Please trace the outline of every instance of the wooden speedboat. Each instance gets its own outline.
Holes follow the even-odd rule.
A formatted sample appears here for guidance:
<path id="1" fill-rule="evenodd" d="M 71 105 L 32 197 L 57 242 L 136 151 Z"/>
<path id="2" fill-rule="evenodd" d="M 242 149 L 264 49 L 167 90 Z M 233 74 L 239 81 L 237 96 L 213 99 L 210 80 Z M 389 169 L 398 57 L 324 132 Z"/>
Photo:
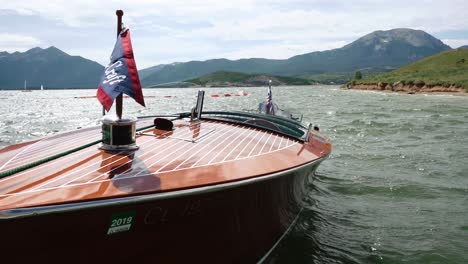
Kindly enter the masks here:
<path id="1" fill-rule="evenodd" d="M 99 148 L 100 128 L 89 128 L 7 147 L 0 151 L 0 172 L 5 176 L 0 179 L 0 229 L 2 236 L 2 260 L 16 263 L 38 261 L 59 262 L 87 262 L 92 255 L 92 261 L 148 263 L 167 263 L 193 261 L 224 263 L 253 263 L 264 257 L 296 219 L 302 208 L 302 194 L 316 167 L 330 153 L 331 145 L 325 137 L 292 121 L 279 117 L 237 112 L 203 112 L 200 119 L 191 120 L 187 113 L 174 116 L 173 129 L 168 131 L 153 128 L 154 117 L 142 118 L 137 121 L 136 143 L 140 149 L 129 151 L 109 152 Z M 16 254 L 18 248 L 25 254 Z"/>
<path id="2" fill-rule="evenodd" d="M 204 93 L 200 90 L 196 105 L 190 112 L 166 116 L 143 117 L 137 120 L 104 118 L 102 126 L 83 129 L 6 147 L 0 150 L 0 232 L 2 239 L 2 263 L 185 263 L 254 263 L 264 260 L 294 223 L 302 210 L 303 194 L 317 167 L 330 153 L 331 145 L 326 136 L 293 120 L 279 116 L 238 112 L 209 112 L 203 110 Z M 106 86 L 97 95 L 110 102 L 105 93 Z M 112 72 L 113 79 L 119 73 Z"/>

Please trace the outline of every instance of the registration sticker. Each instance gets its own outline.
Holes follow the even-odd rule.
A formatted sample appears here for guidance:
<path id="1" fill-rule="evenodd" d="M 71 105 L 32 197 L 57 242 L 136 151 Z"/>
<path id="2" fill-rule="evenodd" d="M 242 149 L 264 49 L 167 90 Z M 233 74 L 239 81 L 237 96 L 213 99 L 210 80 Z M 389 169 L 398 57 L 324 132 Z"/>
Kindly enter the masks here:
<path id="1" fill-rule="evenodd" d="M 107 232 L 107 236 L 108 235 L 129 231 L 130 230 L 135 217 L 135 212 L 133 211 L 131 212 L 125 212 L 112 215 L 111 223 L 109 228 Z"/>

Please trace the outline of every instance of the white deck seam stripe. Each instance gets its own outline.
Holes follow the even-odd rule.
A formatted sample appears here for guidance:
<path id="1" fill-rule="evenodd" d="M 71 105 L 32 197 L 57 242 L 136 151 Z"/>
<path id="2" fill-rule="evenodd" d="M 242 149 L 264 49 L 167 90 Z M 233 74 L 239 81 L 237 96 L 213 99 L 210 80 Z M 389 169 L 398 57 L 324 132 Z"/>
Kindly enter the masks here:
<path id="1" fill-rule="evenodd" d="M 146 170 L 150 170 L 151 168 L 152 167 L 160 161 L 182 149 L 185 147 L 187 147 L 187 145 L 193 144 L 195 143 L 183 141 L 179 141 L 177 145 L 179 145 L 176 149 L 165 155 L 164 155 L 149 165 L 147 166 L 145 170 L 141 170 L 135 174 L 133 174 L 130 176 L 124 178 L 129 178 L 140 174 L 146 171 Z M 145 160 L 143 161 L 147 161 L 158 155 L 160 153 L 156 153 L 156 154 Z M 122 173 L 120 174 L 123 175 L 126 173 L 126 172 Z"/>
<path id="2" fill-rule="evenodd" d="M 273 133 L 270 132 L 269 135 L 264 144 L 260 150 L 259 153 L 262 153 L 263 151 L 263 150 L 269 141 L 269 140 Z"/>
<path id="3" fill-rule="evenodd" d="M 215 149 L 221 144 L 225 141 L 226 141 L 228 137 L 225 138 L 219 143 L 208 152 L 204 155 L 196 162 L 191 166 L 191 168 L 195 167 L 197 164 L 207 156 Z M 231 130 L 228 131 L 234 130 L 234 128 L 238 127 L 238 125 L 234 126 L 233 126 Z"/>
<path id="4" fill-rule="evenodd" d="M 63 186 L 51 187 L 32 191 L 30 190 L 15 193 L 7 194 L 0 194 L 0 197 L 16 196 L 17 195 L 26 194 L 36 192 L 45 191 L 64 188 L 73 187 L 92 184 L 96 184 L 111 181 L 128 180 L 126 179 L 140 177 L 153 176 L 153 174 L 146 174 L 144 175 L 128 177 L 113 179 L 109 179 L 91 182 L 80 183 Z M 261 154 L 249 157 L 244 157 L 237 160 L 241 160 L 258 156 L 265 155 L 280 151 L 291 147 L 300 143 L 295 143 L 288 147 L 282 148 L 284 149 L 279 149 L 265 154 Z M 218 164 L 229 162 L 233 162 L 232 161 L 231 159 L 230 161 L 215 163 L 207 165 L 203 165 L 197 166 L 197 168 L 202 167 L 208 166 L 212 166 Z M 182 168 L 174 171 L 180 171 L 189 169 L 191 168 Z M 162 172 L 165 173 L 172 173 L 172 171 L 168 172 Z"/>
<path id="5" fill-rule="evenodd" d="M 193 146 L 183 152 L 164 165 L 162 166 L 156 171 L 153 173 L 157 173 L 159 172 L 164 168 L 166 167 L 188 152 L 189 152 L 194 148 L 198 147 L 200 146 L 196 143 L 193 143 Z M 215 132 L 208 135 L 203 139 L 205 140 L 210 137 L 216 134 L 217 131 L 215 131 Z M 208 144 L 204 145 L 207 146 Z"/>
<path id="6" fill-rule="evenodd" d="M 109 173 L 122 167 L 130 163 L 131 162 L 127 162 L 123 164 L 122 164 L 108 172 L 100 174 L 100 175 L 90 180 L 88 180 L 88 182 L 92 182 L 97 179 L 101 177 L 105 176 Z M 165 146 L 169 143 L 176 143 L 173 145 L 177 145 L 182 142 L 179 141 L 181 140 L 175 139 L 163 143 L 161 146 L 158 146 L 159 148 L 163 146 Z M 142 163 L 154 157 L 160 153 L 155 153 L 147 159 L 142 161 Z M 142 154 L 140 157 L 144 156 L 148 154 L 153 153 L 156 151 L 154 150 L 150 150 L 152 151 Z M 190 131 L 190 128 L 189 130 L 181 134 L 183 135 L 193 133 L 193 131 Z M 128 169 L 121 173 L 119 174 L 124 174 L 129 172 L 132 169 Z M 209 122 L 209 124 L 218 124 L 214 122 L 213 122 Z M 218 127 L 216 126 L 210 126 L 209 128 Z M 146 145 L 144 149 L 146 149 L 148 148 Z M 172 138 L 167 138 L 170 139 Z"/>
<path id="7" fill-rule="evenodd" d="M 189 160 L 204 149 L 209 146 L 211 146 L 210 144 L 206 144 L 197 151 L 195 152 L 186 159 L 181 163 L 172 170 L 174 170 L 178 168 L 183 164 Z M 230 130 L 226 130 L 223 134 L 218 135 L 213 141 L 212 139 L 212 142 L 216 141 L 220 138 L 226 133 L 228 133 L 226 132 Z M 221 132 L 220 130 L 219 132 Z"/>
<path id="8" fill-rule="evenodd" d="M 72 138 L 75 142 L 75 140 L 89 137 L 91 135 L 99 135 L 98 131 L 94 130 L 90 131 L 88 131 L 84 132 L 77 137 L 72 137 L 75 135 L 68 135 L 64 137 L 61 137 L 54 139 L 45 138 L 35 143 L 47 143 L 54 142 L 61 143 L 66 141 L 70 141 Z M 37 145 L 33 147 L 34 148 L 27 153 L 34 153 L 38 151 L 42 151 L 44 149 L 43 146 L 37 146 Z M 49 148 L 46 149 L 52 149 L 58 147 L 54 145 L 49 145 Z"/>
<path id="9" fill-rule="evenodd" d="M 278 149 L 280 149 L 282 145 L 282 143 L 284 139 L 283 135 L 282 137 L 281 135 L 281 140 L 279 144 Z"/>
<path id="10" fill-rule="evenodd" d="M 250 130 L 249 134 L 242 139 L 231 151 L 227 154 L 223 160 L 223 161 L 227 160 L 228 157 L 242 144 L 245 140 L 249 138 L 250 135 L 256 131 L 257 130 L 252 129 L 248 129 Z"/>
<path id="11" fill-rule="evenodd" d="M 55 153 L 58 151 L 50 151 L 52 150 L 59 149 L 63 148 L 63 144 L 60 143 L 66 142 L 71 139 L 68 138 L 66 139 L 55 142 L 53 146 L 45 149 L 41 149 L 40 146 L 35 146 L 26 153 L 27 155 L 24 155 L 25 153 L 19 153 L 13 157 L 10 161 L 14 159 L 15 158 L 19 158 L 9 164 L 11 165 L 9 166 L 22 166 L 20 165 L 16 165 L 16 164 L 20 163 L 24 163 L 22 165 L 25 163 L 38 160 L 38 158 L 36 157 L 31 157 L 34 153 L 40 152 L 41 156 L 45 156 L 52 155 L 48 153 Z M 51 141 L 49 140 L 42 140 L 30 145 L 30 146 L 45 142 L 46 141 Z M 26 151 L 28 149 L 24 149 L 22 152 Z M 45 151 L 49 152 L 44 154 L 44 150 Z M 78 146 L 82 144 L 76 144 Z M 88 138 L 89 136 L 85 137 Z M 72 139 L 75 140 L 77 139 Z M 90 140 L 93 141 L 95 140 Z"/>
<path id="12" fill-rule="evenodd" d="M 34 189 L 41 187 L 44 185 L 50 184 L 67 177 L 87 168 L 94 166 L 94 165 L 110 159 L 112 159 L 118 155 L 125 153 L 124 151 L 121 151 L 104 159 L 77 170 L 75 170 L 69 173 L 55 179 L 51 181 L 48 181 L 41 185 L 35 187 Z M 85 174 L 71 180 L 61 185 L 65 185 L 69 183 L 89 175 L 103 168 L 105 166 L 102 166 L 94 170 L 89 172 Z M 124 156 L 120 158 L 105 165 L 106 166 L 110 166 L 109 165 L 119 161 L 126 158 L 126 156 Z M 144 144 L 153 140 L 151 137 L 148 137 L 146 141 L 142 142 L 139 143 Z M 156 141 L 155 141 L 149 145 L 146 147 L 150 147 L 155 145 L 160 142 Z M 163 134 L 163 135 L 168 134 L 173 131 L 169 131 L 164 133 Z M 187 133 L 181 133 L 184 135 Z M 118 167 L 113 169 L 113 170 L 118 168 Z"/>
<path id="13" fill-rule="evenodd" d="M 271 152 L 273 147 L 275 144 L 278 137 L 278 136 L 279 135 L 275 134 L 275 138 L 271 146 L 270 147 L 269 151 L 267 152 Z"/>
<path id="14" fill-rule="evenodd" d="M 57 162 L 57 160 L 55 160 L 44 164 L 40 166 L 35 167 L 29 170 L 16 174 L 10 176 L 2 179 L 0 179 L 0 182 L 16 178 L 23 175 L 24 174 L 36 171 L 37 170 L 45 168 L 56 164 Z M 93 148 L 89 148 L 82 152 L 76 152 L 66 156 L 60 159 L 61 162 L 74 158 L 79 154 L 80 156 L 84 154 L 96 150 Z"/>
<path id="15" fill-rule="evenodd" d="M 247 156 L 250 156 L 258 145 L 262 140 L 263 138 L 267 133 L 263 132 L 261 137 L 260 138 L 256 143 Z"/>
<path id="16" fill-rule="evenodd" d="M 260 133 L 264 133 L 263 132 L 262 130 L 258 130 L 258 131 L 250 140 L 239 153 L 234 160 L 237 160 L 239 157 L 250 144 Z"/>
<path id="17" fill-rule="evenodd" d="M 55 165 L 55 164 L 57 161 L 58 160 L 53 160 L 55 161 L 49 162 L 31 169 L 20 173 L 18 174 L 12 175 L 8 177 L 0 179 L 0 182 L 8 180 L 13 179 L 27 173 L 31 172 L 48 167 L 48 166 Z M 76 152 L 71 154 L 66 157 L 64 157 L 64 158 L 60 160 L 63 161 L 70 159 L 79 154 L 83 154 L 95 150 L 92 148 L 88 148 L 87 150 L 81 153 L 80 152 Z M 64 134 L 60 134 L 58 135 L 51 136 L 54 138 L 60 136 Z M 40 140 L 40 141 L 34 143 L 32 144 L 38 143 L 43 140 Z M 95 130 L 91 130 L 89 131 L 93 131 Z M 50 140 L 50 139 L 51 138 L 47 139 Z"/>
<path id="18" fill-rule="evenodd" d="M 290 146 L 280 149 L 274 150 L 274 151 L 263 154 L 259 154 L 251 156 L 247 156 L 234 160 L 223 161 L 217 162 L 210 164 L 206 164 L 195 167 L 196 168 L 197 168 L 216 165 L 224 163 L 232 162 L 247 159 L 254 158 L 259 156 L 266 155 L 284 150 L 293 146 L 300 143 L 296 143 Z M 182 169 L 172 170 L 174 171 L 161 172 L 164 173 L 170 173 L 178 171 L 186 170 L 192 168 L 180 168 Z M 145 174 L 147 175 L 141 175 L 137 177 L 147 176 L 151 176 L 154 174 Z M 124 178 L 127 179 L 132 178 L 134 177 L 132 176 L 130 177 Z M 125 179 L 123 178 L 121 178 L 121 179 Z"/>
<path id="19" fill-rule="evenodd" d="M 30 159 L 26 163 L 37 160 L 39 158 L 35 157 L 34 158 L 28 157 L 37 152 L 41 152 L 42 156 L 47 156 L 58 153 L 54 149 L 62 149 L 58 152 L 64 151 L 61 143 L 65 142 L 70 141 L 70 137 L 78 133 L 74 132 L 61 138 L 59 135 L 55 136 L 51 136 L 54 138 L 45 138 L 37 142 L 33 143 L 33 145 L 37 143 L 41 143 L 53 141 L 54 145 L 51 147 L 45 149 L 40 146 L 35 146 L 33 150 L 28 152 L 27 155 L 22 157 L 23 159 L 16 160 L 15 162 L 9 164 L 17 164 L 22 161 Z M 73 142 L 78 142 L 78 139 L 84 139 L 82 138 L 90 139 L 89 141 L 94 141 L 100 138 L 101 136 L 98 128 L 96 128 L 80 133 L 80 136 L 76 138 L 72 138 Z M 82 145 L 82 143 L 78 143 L 74 144 L 69 144 L 68 148 L 78 147 Z M 44 154 L 44 151 L 48 151 L 48 152 Z M 59 138 L 60 140 L 55 139 Z"/>
<path id="20" fill-rule="evenodd" d="M 104 161 L 111 159 L 117 155 L 119 155 L 124 153 L 126 152 L 122 151 L 115 154 L 97 162 L 94 162 L 85 167 L 81 167 L 80 169 L 74 170 L 61 176 L 45 182 L 42 184 L 38 185 L 31 189 L 31 190 L 38 189 L 41 187 L 45 186 L 66 178 L 79 172 L 95 165 L 96 164 L 101 163 Z M 91 172 L 80 176 L 81 177 L 75 178 L 72 181 L 79 178 L 84 177 L 91 173 L 93 172 Z M 95 154 L 99 154 L 98 152 Z M 124 158 L 123 156 L 121 159 Z M 118 160 L 114 161 L 115 162 Z M 110 163 L 111 164 L 114 162 Z"/>
<path id="21" fill-rule="evenodd" d="M 156 151 L 160 149 L 165 146 L 172 144 L 175 146 L 182 142 L 184 142 L 177 139 L 169 138 L 165 138 L 167 139 L 167 141 L 158 146 L 156 147 L 158 148 L 153 149 L 149 152 L 144 153 L 138 157 L 140 157 L 140 158 L 151 153 L 152 153 L 156 152 L 156 153 L 151 156 L 149 156 L 146 160 L 150 159 L 155 156 L 159 154 L 161 154 Z M 110 173 L 134 161 L 128 161 L 118 166 L 107 172 L 101 174 L 86 182 L 91 182 L 101 177 L 107 176 Z M 183 132 L 180 136 L 184 136 L 192 133 L 194 132 L 189 129 L 188 130 Z M 151 147 L 160 142 L 156 140 L 153 144 L 144 146 L 144 149 L 147 149 Z M 102 167 L 99 168 L 89 173 L 90 174 L 99 171 Z M 120 174 L 124 174 L 131 170 L 132 169 L 128 169 L 126 170 Z M 173 131 L 168 131 L 170 132 L 163 133 L 162 135 L 168 134 L 169 133 Z M 72 182 L 78 179 L 80 178 L 78 178 L 72 181 L 71 182 Z M 70 183 L 70 182 L 65 183 L 67 184 Z M 148 137 L 151 138 L 153 137 Z M 124 158 L 126 157 L 121 157 Z"/>
<path id="22" fill-rule="evenodd" d="M 184 147 L 189 144 L 196 144 L 196 143 L 185 141 L 175 139 L 173 139 L 177 141 L 175 145 L 175 146 L 180 145 L 182 146 L 180 146 L 168 154 L 166 154 L 162 157 L 158 159 L 154 162 L 147 166 L 146 167 L 144 170 L 141 170 L 135 174 L 131 176 L 124 178 L 129 178 L 134 176 L 135 175 L 139 175 L 139 174 L 148 170 L 152 167 L 157 163 L 167 157 L 171 155 Z M 142 160 L 142 163 L 145 164 L 145 163 L 161 153 L 155 153 L 155 154 L 144 160 Z M 128 169 L 122 173 L 119 174 L 122 175 L 123 175 L 127 173 L 127 172 L 132 169 Z"/>
<path id="23" fill-rule="evenodd" d="M 208 164 L 212 164 L 210 163 L 217 158 L 223 151 L 233 143 L 241 136 L 245 134 L 248 130 L 250 130 L 248 127 L 247 129 L 243 129 L 242 133 L 238 133 L 238 135 L 231 141 L 227 144 L 219 151 L 218 152 L 208 163 Z"/>
<path id="24" fill-rule="evenodd" d="M 42 140 L 38 141 L 30 145 L 15 155 L 15 156 L 10 159 L 5 163 L 4 164 L 0 169 L 0 170 L 2 169 L 9 163 L 23 152 L 25 151 L 34 145 L 40 142 L 42 142 L 40 141 Z"/>

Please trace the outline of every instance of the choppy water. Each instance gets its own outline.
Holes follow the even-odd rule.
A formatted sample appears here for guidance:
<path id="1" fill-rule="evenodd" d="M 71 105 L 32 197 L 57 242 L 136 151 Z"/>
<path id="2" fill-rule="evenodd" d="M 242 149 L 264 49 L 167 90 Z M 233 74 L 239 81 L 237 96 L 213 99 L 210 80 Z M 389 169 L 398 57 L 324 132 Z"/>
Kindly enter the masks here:
<path id="1" fill-rule="evenodd" d="M 468 97 L 440 95 L 413 95 L 343 90 L 335 86 L 311 86 L 307 87 L 273 87 L 274 99 L 284 108 L 304 114 L 304 121 L 320 125 L 322 131 L 331 137 L 334 147 L 331 157 L 319 166 L 316 179 L 309 188 L 308 204 L 293 230 L 273 253 L 270 263 L 468 263 Z M 34 91 L 29 93 L 17 91 L 0 91 L 0 147 L 67 130 L 96 125 L 101 113 L 100 105 L 95 98 L 74 98 L 82 96 L 94 96 L 95 90 L 68 90 L 64 91 Z M 195 102 L 196 89 L 149 89 L 144 91 L 148 107 L 144 108 L 129 100 L 125 100 L 124 112 L 137 116 L 188 111 Z M 205 109 L 220 110 L 255 109 L 257 104 L 266 98 L 265 88 L 244 88 L 251 95 L 247 97 L 205 98 Z M 239 88 L 207 89 L 207 94 L 218 93 L 239 92 Z M 170 99 L 164 95 L 176 96 Z"/>

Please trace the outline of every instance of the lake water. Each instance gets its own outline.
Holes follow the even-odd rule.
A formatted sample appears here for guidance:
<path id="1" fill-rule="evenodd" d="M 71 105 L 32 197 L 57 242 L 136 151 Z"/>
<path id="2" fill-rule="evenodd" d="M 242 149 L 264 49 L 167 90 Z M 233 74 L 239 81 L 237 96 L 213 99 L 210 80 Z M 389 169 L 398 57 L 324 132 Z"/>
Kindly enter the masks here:
<path id="1" fill-rule="evenodd" d="M 319 166 L 316 177 L 306 198 L 308 205 L 302 213 L 296 225 L 270 257 L 269 263 L 468 263 L 468 97 L 443 95 L 413 95 L 340 89 L 336 86 L 304 86 L 300 87 L 273 87 L 273 98 L 282 107 L 297 113 L 303 113 L 304 121 L 320 125 L 321 131 L 329 135 L 333 143 L 332 155 Z M 68 130 L 96 125 L 101 113 L 100 103 L 94 97 L 95 90 L 25 91 L 0 91 L 0 147 Z M 124 113 L 136 116 L 187 111 L 195 104 L 196 89 L 144 89 L 147 107 L 143 108 L 129 99 L 124 99 Z M 266 88 L 242 88 L 250 96 L 211 98 L 210 94 L 239 92 L 241 88 L 206 88 L 205 110 L 225 110 L 255 109 L 258 103 L 266 99 Z"/>

